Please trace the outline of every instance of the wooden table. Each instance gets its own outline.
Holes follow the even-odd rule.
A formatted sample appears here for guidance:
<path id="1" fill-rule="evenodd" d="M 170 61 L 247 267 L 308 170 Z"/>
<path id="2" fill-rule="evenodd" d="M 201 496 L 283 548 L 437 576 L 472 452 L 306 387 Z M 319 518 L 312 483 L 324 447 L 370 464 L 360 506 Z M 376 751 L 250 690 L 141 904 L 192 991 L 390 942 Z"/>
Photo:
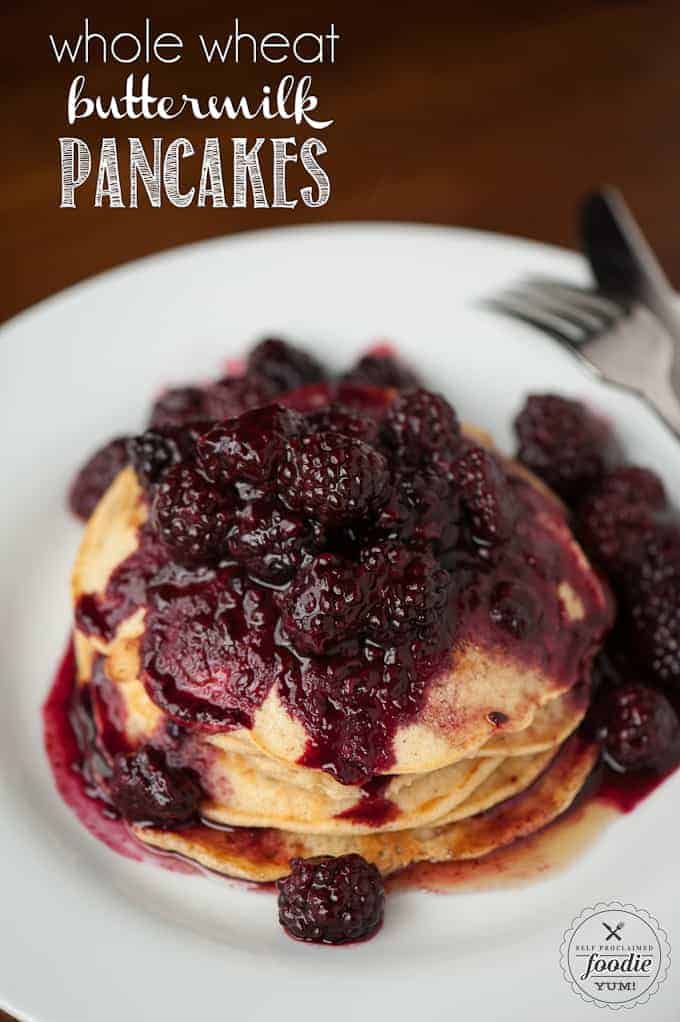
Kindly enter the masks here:
<path id="1" fill-rule="evenodd" d="M 333 19 L 340 34 L 336 64 L 311 71 L 323 114 L 336 122 L 323 133 L 334 190 L 328 205 L 316 210 L 177 208 L 95 209 L 91 189 L 76 210 L 58 209 L 58 136 L 73 133 L 93 141 L 105 134 L 202 138 L 206 134 L 286 135 L 290 129 L 280 122 L 212 126 L 182 118 L 158 129 L 158 121 L 80 123 L 69 129 L 64 116 L 65 93 L 74 71 L 54 61 L 46 36 L 73 33 L 80 21 L 45 0 L 24 4 L 8 1 L 0 18 L 4 85 L 0 114 L 7 142 L 3 153 L 0 250 L 6 284 L 0 291 L 0 320 L 82 278 L 138 256 L 210 236 L 268 226 L 334 219 L 411 220 L 473 226 L 564 244 L 575 244 L 573 216 L 576 200 L 592 185 L 609 180 L 621 186 L 670 272 L 680 282 L 680 237 L 675 216 L 680 149 L 680 7 L 674 2 L 544 2 L 450 3 L 439 13 L 416 4 L 390 16 L 366 3 L 292 4 L 285 17 L 274 3 L 241 17 L 242 27 L 261 33 L 280 28 L 291 35 L 303 30 L 326 31 Z M 142 9 L 159 27 L 186 35 L 228 31 L 234 15 L 216 14 L 221 5 L 173 1 L 144 7 L 121 0 L 114 15 L 88 8 L 93 28 L 113 32 L 142 26 Z M 187 55 L 181 65 L 151 68 L 154 86 L 161 92 L 255 92 L 276 66 L 239 64 L 236 72 L 205 65 Z M 91 91 L 118 94 L 126 68 L 112 65 L 86 68 Z"/>
<path id="2" fill-rule="evenodd" d="M 255 13 L 240 5 L 242 27 L 253 32 L 327 30 L 333 19 L 340 34 L 336 64 L 312 71 L 323 114 L 336 122 L 323 133 L 334 190 L 329 204 L 318 210 L 175 208 L 95 209 L 91 192 L 76 210 L 58 209 L 58 136 L 73 133 L 93 141 L 105 134 L 187 136 L 198 142 L 206 134 L 286 135 L 290 129 L 275 122 L 211 129 L 182 118 L 160 132 L 156 122 L 122 122 L 123 130 L 111 131 L 109 122 L 68 129 L 64 115 L 64 96 L 73 71 L 53 60 L 46 36 L 72 33 L 78 24 L 77 15 L 44 0 L 5 2 L 0 19 L 3 85 L 0 117 L 5 139 L 0 197 L 3 227 L 0 248 L 5 286 L 0 289 L 0 320 L 87 276 L 151 252 L 221 234 L 276 225 L 326 220 L 409 220 L 470 226 L 574 245 L 574 208 L 580 196 L 593 185 L 608 181 L 620 186 L 644 225 L 669 273 L 680 283 L 680 236 L 677 220 L 680 155 L 680 6 L 673 0 L 629 2 L 545 2 L 449 3 L 439 11 L 420 4 L 382 9 L 366 3 L 318 4 L 261 4 Z M 112 14 L 90 3 L 88 13 L 95 29 L 112 32 L 140 28 L 143 15 L 150 14 L 160 29 L 185 34 L 229 31 L 233 16 L 220 4 L 174 0 L 141 6 L 121 0 Z M 236 74 L 186 58 L 179 67 L 151 68 L 157 92 L 195 91 L 201 94 L 257 91 L 270 69 L 240 64 Z M 119 66 L 87 68 L 90 91 L 118 94 L 126 70 Z"/>

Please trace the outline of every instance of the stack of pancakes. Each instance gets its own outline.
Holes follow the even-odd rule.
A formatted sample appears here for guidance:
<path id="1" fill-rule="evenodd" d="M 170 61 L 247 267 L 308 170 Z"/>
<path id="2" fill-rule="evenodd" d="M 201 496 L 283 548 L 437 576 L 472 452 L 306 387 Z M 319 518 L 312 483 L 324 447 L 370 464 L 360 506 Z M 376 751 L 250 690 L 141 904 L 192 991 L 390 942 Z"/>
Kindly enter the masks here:
<path id="1" fill-rule="evenodd" d="M 574 540 L 558 501 L 547 500 L 545 515 L 550 532 L 578 566 L 569 583 L 557 581 L 565 629 L 578 629 L 590 651 L 580 670 L 552 672 L 513 657 L 512 650 L 493 646 L 483 638 L 451 650 L 449 668 L 431 685 L 417 717 L 399 726 L 393 740 L 393 759 L 388 773 L 361 786 L 341 784 L 327 772 L 301 764 L 308 739 L 303 727 L 282 701 L 275 684 L 255 714 L 252 727 L 214 733 L 194 730 L 173 748 L 173 764 L 192 768 L 199 775 L 205 798 L 201 807 L 202 823 L 170 831 L 134 824 L 135 835 L 148 846 L 183 855 L 215 871 L 257 881 L 270 881 L 288 873 L 290 857 L 358 852 L 387 874 L 418 861 L 478 857 L 544 826 L 571 805 L 596 761 L 597 749 L 576 731 L 588 707 L 590 660 L 610 614 L 607 594 Z M 140 645 L 145 626 L 143 606 L 121 622 L 109 641 L 75 630 L 79 685 L 96 683 L 109 718 L 132 749 L 149 742 L 162 748 L 173 728 L 165 714 L 151 699 L 142 680 Z M 73 573 L 73 597 L 103 593 L 113 571 L 134 551 L 148 511 L 133 469 L 127 467 L 115 480 L 88 524 Z M 590 635 L 586 608 L 595 607 Z"/>

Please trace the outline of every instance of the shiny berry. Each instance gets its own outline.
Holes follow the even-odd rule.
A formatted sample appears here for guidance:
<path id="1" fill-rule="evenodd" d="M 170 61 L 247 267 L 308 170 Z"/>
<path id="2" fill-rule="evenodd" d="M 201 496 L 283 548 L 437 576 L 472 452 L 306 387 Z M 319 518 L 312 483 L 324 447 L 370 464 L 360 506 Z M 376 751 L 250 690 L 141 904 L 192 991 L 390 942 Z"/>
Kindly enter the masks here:
<path id="1" fill-rule="evenodd" d="M 180 437 L 180 430 L 173 428 L 149 429 L 139 436 L 132 437 L 128 440 L 127 449 L 130 462 L 135 471 L 142 486 L 148 488 L 156 484 L 169 468 L 183 460 L 184 454 Z"/>
<path id="2" fill-rule="evenodd" d="M 190 564 L 208 563 L 218 559 L 224 553 L 228 516 L 223 498 L 197 470 L 180 463 L 169 470 L 158 485 L 151 508 L 151 521 L 161 540 L 179 560 Z"/>
<path id="3" fill-rule="evenodd" d="M 607 495 L 613 502 L 617 500 L 622 504 L 628 502 L 635 502 L 643 505 L 656 512 L 663 511 L 666 507 L 667 499 L 663 482 L 655 472 L 645 467 L 633 465 L 623 465 L 610 470 L 604 475 L 598 488 L 598 492 Z"/>
<path id="4" fill-rule="evenodd" d="M 417 545 L 433 543 L 439 551 L 448 550 L 456 544 L 459 535 L 460 505 L 460 495 L 445 474 L 433 467 L 425 466 L 419 469 L 395 472 L 393 488 L 376 521 L 377 527 L 387 538 Z"/>
<path id="5" fill-rule="evenodd" d="M 635 557 L 627 567 L 624 580 L 626 590 L 630 599 L 635 602 L 641 597 L 653 596 L 669 583 L 680 583 L 680 526 L 673 522 L 658 522 L 648 529 Z"/>
<path id="6" fill-rule="evenodd" d="M 274 584 L 281 584 L 290 580 L 307 556 L 318 549 L 323 538 L 323 533 L 320 527 L 304 520 L 299 516 L 266 499 L 260 499 L 246 505 L 236 512 L 227 537 L 227 544 L 231 556 L 245 566 L 249 573 L 256 578 Z"/>
<path id="7" fill-rule="evenodd" d="M 617 504 L 613 506 L 609 499 L 600 495 L 593 495 L 585 500 L 580 509 L 577 524 L 577 534 L 587 554 L 596 561 L 614 578 L 620 575 L 630 560 L 634 561 L 646 535 L 652 527 L 653 520 L 648 508 L 638 503 L 627 505 Z"/>
<path id="8" fill-rule="evenodd" d="M 292 859 L 291 874 L 278 882 L 278 899 L 279 921 L 288 934 L 298 940 L 315 943 L 340 944 L 366 939 L 377 931 L 383 920 L 385 899 L 382 879 L 377 867 L 354 853 L 337 857 L 323 856 L 307 859 Z"/>
<path id="9" fill-rule="evenodd" d="M 469 520 L 471 534 L 475 542 L 486 544 L 495 544 L 508 538 L 513 527 L 515 511 L 513 497 L 507 485 L 504 473 L 497 459 L 482 447 L 471 447 L 451 465 L 452 478 L 459 491 L 463 507 Z"/>
<path id="10" fill-rule="evenodd" d="M 378 424 L 375 418 L 338 403 L 331 404 L 307 414 L 306 419 L 309 429 L 314 432 L 323 432 L 334 431 L 372 444 L 376 439 L 378 434 Z"/>
<path id="11" fill-rule="evenodd" d="M 579 537 L 588 554 L 596 560 L 613 576 L 620 577 L 628 565 L 636 563 L 641 546 L 653 527 L 654 513 L 665 506 L 665 495 L 662 483 L 654 473 L 644 468 L 629 466 L 609 471 L 589 492 L 578 508 L 577 529 Z"/>
<path id="12" fill-rule="evenodd" d="M 389 495 L 390 478 L 386 459 L 376 449 L 360 440 L 337 433 L 329 432 L 292 439 L 287 446 L 285 458 L 278 472 L 279 494 L 289 508 L 300 510 L 328 525 L 337 525 L 374 514 Z"/>
<path id="13" fill-rule="evenodd" d="M 281 608 L 281 621 L 294 646 L 302 653 L 320 654 L 342 642 L 346 637 L 355 637 L 359 629 L 365 621 L 375 595 L 375 579 L 373 575 L 332 554 L 320 554 L 299 572 L 282 601 Z"/>
<path id="14" fill-rule="evenodd" d="M 265 380 L 247 377 L 225 377 L 206 388 L 204 401 L 207 421 L 220 421 L 233 418 L 251 410 L 270 403 L 276 396 L 276 389 Z"/>
<path id="15" fill-rule="evenodd" d="M 189 770 L 169 767 L 162 753 L 149 745 L 133 753 L 116 757 L 110 787 L 110 794 L 113 805 L 125 819 L 131 822 L 165 828 L 177 827 L 197 819 L 202 795 L 201 786 L 195 774 Z"/>
<path id="16" fill-rule="evenodd" d="M 384 559 L 381 564 L 381 548 L 372 548 L 362 553 L 362 562 L 381 584 L 368 623 L 367 632 L 374 641 L 386 645 L 393 645 L 408 639 L 426 637 L 437 629 L 447 610 L 448 597 L 451 591 L 451 576 L 439 564 L 429 551 L 413 552 L 389 543 L 383 550 Z"/>
<path id="17" fill-rule="evenodd" d="M 228 485 L 241 480 L 258 484 L 265 483 L 270 479 L 283 456 L 286 440 L 298 430 L 301 420 L 295 412 L 277 405 L 269 405 L 254 409 L 215 425 L 198 440 L 198 456 L 205 473 L 218 485 Z"/>
<path id="18" fill-rule="evenodd" d="M 529 396 L 514 424 L 519 443 L 517 458 L 569 503 L 582 497 L 589 486 L 599 479 L 605 469 L 611 437 L 608 426 L 591 412 L 580 402 L 549 394 Z"/>
<path id="19" fill-rule="evenodd" d="M 127 442 L 125 437 L 118 437 L 96 451 L 79 471 L 72 484 L 69 493 L 69 505 L 73 513 L 84 521 L 88 519 L 102 496 L 119 473 L 128 464 Z"/>
<path id="20" fill-rule="evenodd" d="M 443 397 L 422 389 L 415 389 L 400 394 L 388 408 L 384 422 L 384 436 L 386 444 L 394 450 L 399 463 L 417 465 L 438 455 L 455 451 L 459 444 L 460 428 L 455 411 Z"/>
<path id="21" fill-rule="evenodd" d="M 343 377 L 343 381 L 353 383 L 383 388 L 392 388 L 400 390 L 411 390 L 419 387 L 421 382 L 416 374 L 407 366 L 394 356 L 388 353 L 383 354 L 374 352 L 363 355 Z"/>
<path id="22" fill-rule="evenodd" d="M 169 389 L 163 392 L 153 405 L 150 420 L 150 426 L 154 428 L 181 427 L 192 424 L 204 422 L 209 418 L 205 403 L 205 389 L 195 386 L 183 386 Z"/>
<path id="23" fill-rule="evenodd" d="M 639 683 L 630 682 L 618 687 L 604 690 L 599 698 L 594 712 L 598 727 L 598 734 L 604 745 L 604 754 L 611 766 L 620 771 L 632 771 L 648 768 L 663 768 L 679 738 L 679 722 L 672 705 L 662 693 Z"/>
<path id="24" fill-rule="evenodd" d="M 270 385 L 275 393 L 282 393 L 323 380 L 326 372 L 318 361 L 300 349 L 280 339 L 268 339 L 261 342 L 252 349 L 247 361 L 247 374 Z"/>
<path id="25" fill-rule="evenodd" d="M 630 607 L 631 636 L 633 648 L 639 662 L 657 682 L 680 689 L 680 582 L 672 579 L 647 592 L 641 591 Z"/>
<path id="26" fill-rule="evenodd" d="M 285 679 L 286 670 L 281 657 L 272 646 L 271 637 L 276 621 L 274 604 L 263 586 L 248 583 L 238 565 L 228 563 L 210 571 L 188 571 L 178 564 L 167 565 L 156 575 L 147 590 L 147 610 L 140 650 L 141 678 L 153 702 L 170 717 L 179 723 L 204 731 L 225 731 L 235 727 L 252 727 L 253 714 L 262 703 L 275 678 Z"/>

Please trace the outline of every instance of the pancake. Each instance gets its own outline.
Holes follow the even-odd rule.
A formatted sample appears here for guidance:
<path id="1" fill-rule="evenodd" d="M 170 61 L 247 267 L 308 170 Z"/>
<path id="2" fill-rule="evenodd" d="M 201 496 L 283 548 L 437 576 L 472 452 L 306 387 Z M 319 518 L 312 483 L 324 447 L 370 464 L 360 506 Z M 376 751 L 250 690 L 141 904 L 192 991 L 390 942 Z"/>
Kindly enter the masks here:
<path id="1" fill-rule="evenodd" d="M 211 763 L 202 775 L 203 786 L 208 793 L 215 795 L 215 801 L 204 802 L 201 807 L 202 814 L 211 821 L 234 826 L 273 827 L 310 833 L 338 833 L 400 830 L 436 822 L 450 812 L 495 771 L 502 758 L 472 759 L 423 775 L 407 775 L 414 782 L 392 791 L 390 779 L 378 798 L 377 805 L 382 819 L 377 829 L 373 822 L 363 822 L 362 810 L 365 804 L 370 821 L 373 800 L 359 789 L 347 786 L 344 800 L 334 800 L 306 786 L 288 783 L 267 770 L 268 759 L 221 751 L 215 764 Z M 296 773 L 306 773 L 301 767 Z"/>
<path id="2" fill-rule="evenodd" d="M 222 778 L 228 778 L 229 788 L 222 783 L 215 789 L 220 802 L 203 802 L 202 815 L 209 821 L 226 825 L 246 827 L 271 827 L 315 834 L 359 834 L 384 833 L 446 823 L 480 812 L 526 788 L 549 763 L 555 750 L 524 757 L 473 759 L 424 775 L 404 775 L 389 781 L 377 802 L 379 823 L 374 821 L 371 797 L 346 799 L 346 803 L 330 803 L 316 792 L 285 785 L 255 768 L 248 758 L 236 764 L 232 754 L 229 765 L 222 768 Z M 209 769 L 202 777 L 211 789 Z"/>
<path id="3" fill-rule="evenodd" d="M 219 735 L 192 734 L 171 751 L 173 765 L 189 767 L 198 773 L 207 796 L 201 814 L 215 822 L 237 826 L 275 827 L 313 833 L 369 833 L 375 830 L 400 830 L 461 818 L 457 807 L 463 802 L 463 814 L 473 792 L 480 790 L 484 809 L 528 785 L 580 721 L 587 703 L 587 686 L 581 685 L 541 709 L 530 729 L 513 735 L 493 737 L 478 755 L 432 772 L 386 776 L 378 789 L 379 800 L 376 804 L 372 789 L 340 784 L 324 771 L 287 763 L 264 754 L 243 730 Z M 139 678 L 128 679 L 126 668 L 132 644 L 130 638 L 117 639 L 96 678 L 97 689 L 125 740 L 133 748 L 146 742 L 163 745 L 164 716 L 150 700 Z"/>
<path id="4" fill-rule="evenodd" d="M 580 683 L 563 695 L 551 701 L 538 710 L 531 724 L 525 730 L 507 734 L 503 733 L 493 735 L 477 752 L 477 756 L 524 756 L 541 752 L 552 748 L 564 741 L 581 723 L 588 708 L 590 696 L 590 683 Z"/>
<path id="5" fill-rule="evenodd" d="M 524 791 L 530 787 L 536 779 L 550 764 L 563 746 L 559 746 L 533 755 L 510 757 L 503 759 L 489 777 L 479 784 L 465 800 L 435 823 L 438 827 L 482 813 Z"/>
<path id="6" fill-rule="evenodd" d="M 225 531 L 203 566 L 187 567 L 174 558 L 148 520 L 148 501 L 132 468 L 121 471 L 99 503 L 85 530 L 72 575 L 78 681 L 97 736 L 91 747 L 101 758 L 104 795 L 129 819 L 156 820 L 160 826 L 131 824 L 137 839 L 156 850 L 186 857 L 211 870 L 254 881 L 271 881 L 287 874 L 291 858 L 357 852 L 387 875 L 416 862 L 477 858 L 548 825 L 572 803 L 595 763 L 599 749 L 576 732 L 589 704 L 591 662 L 612 619 L 612 599 L 573 537 L 563 505 L 524 468 L 494 452 L 489 438 L 465 429 L 492 457 L 462 442 L 442 490 L 432 483 L 434 514 L 418 486 L 416 511 L 405 510 L 408 491 L 393 464 L 380 513 L 343 532 L 312 509 L 311 519 L 294 519 L 292 528 L 317 529 L 298 545 L 281 583 L 264 582 L 238 544 L 249 529 L 270 558 L 279 556 L 273 521 L 296 502 L 283 491 L 244 494 L 225 513 Z M 121 802 L 117 779 L 144 763 L 160 763 L 166 779 L 192 792 L 184 815 L 156 814 L 157 802 Z M 202 485 L 191 482 L 188 524 L 171 503 L 170 524 L 201 535 Z M 159 822 L 190 818 L 201 822 L 163 830 Z M 310 559 L 310 550 L 334 550 L 337 560 Z M 226 545 L 226 525 L 234 561 L 216 559 Z M 248 502 L 266 507 L 247 517 Z M 112 760 L 116 752 L 134 754 L 127 760 Z M 225 509 L 229 489 L 218 498 Z"/>
<path id="7" fill-rule="evenodd" d="M 133 826 L 132 831 L 140 841 L 151 848 L 185 857 L 212 871 L 247 880 L 270 882 L 287 875 L 291 858 L 321 855 L 341 855 L 356 851 L 387 875 L 418 861 L 447 861 L 480 857 L 538 830 L 550 823 L 569 807 L 585 782 L 598 757 L 598 747 L 575 736 L 568 740 L 546 770 L 528 789 L 491 809 L 438 827 L 418 828 L 393 834 L 387 833 L 340 835 L 307 834 L 275 829 L 216 829 L 205 826 L 190 827 L 180 831 L 164 831 L 149 827 Z"/>
<path id="8" fill-rule="evenodd" d="M 539 751 L 546 746 L 537 729 L 533 746 L 522 741 L 542 713 L 580 681 L 610 616 L 609 598 L 571 534 L 558 503 L 537 491 L 531 528 L 536 531 L 540 548 L 556 552 L 553 570 L 562 565 L 570 578 L 556 578 L 552 598 L 559 616 L 561 632 L 559 656 L 543 649 L 537 651 L 533 663 L 518 657 L 507 644 L 490 643 L 482 630 L 476 639 L 467 634 L 451 649 L 439 674 L 430 683 L 416 717 L 400 723 L 392 739 L 391 760 L 379 773 L 430 773 L 475 756 L 491 742 L 485 755 L 511 754 L 516 739 L 516 752 Z M 74 600 L 103 594 L 113 571 L 136 549 L 147 511 L 133 469 L 124 469 L 110 487 L 89 522 L 75 564 L 72 587 Z M 129 727 L 140 735 L 151 733 L 164 716 L 141 689 L 147 678 L 140 666 L 140 650 L 145 631 L 145 609 L 137 609 L 118 623 L 112 637 L 76 634 L 79 673 L 86 679 L 94 651 L 108 656 L 107 669 L 126 691 Z M 242 730 L 263 754 L 290 765 L 298 763 L 308 749 L 308 736 L 302 722 L 284 701 L 279 684 L 274 682 L 253 716 L 252 727 L 228 731 L 230 737 Z M 209 739 L 219 746 L 219 733 Z"/>
<path id="9" fill-rule="evenodd" d="M 496 756 L 523 756 L 537 753 L 553 748 L 565 740 L 580 725 L 588 708 L 590 697 L 590 684 L 580 683 L 563 695 L 556 698 L 537 711 L 531 725 L 524 730 L 510 734 L 495 734 L 474 754 L 479 757 Z M 208 736 L 206 740 L 220 748 L 256 751 L 257 747 L 246 729 L 234 732 Z M 330 776 L 305 767 L 305 774 L 318 774 L 334 788 L 344 789 L 348 786 L 339 785 Z M 135 691 L 135 703 L 144 701 L 145 695 L 141 682 L 130 683 L 130 689 Z M 149 721 L 154 721 L 155 706 Z M 152 729 L 147 729 L 147 734 L 152 735 Z M 415 775 L 403 775 L 410 778 Z"/>

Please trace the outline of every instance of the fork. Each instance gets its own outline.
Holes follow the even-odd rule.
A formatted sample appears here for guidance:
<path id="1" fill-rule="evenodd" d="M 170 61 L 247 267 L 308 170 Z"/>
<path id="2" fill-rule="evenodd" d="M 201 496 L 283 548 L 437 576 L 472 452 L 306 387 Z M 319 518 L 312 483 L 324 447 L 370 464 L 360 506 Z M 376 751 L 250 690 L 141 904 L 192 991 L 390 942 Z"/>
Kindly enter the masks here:
<path id="1" fill-rule="evenodd" d="M 642 304 L 631 305 L 596 292 L 548 278 L 531 278 L 484 301 L 484 305 L 535 327 L 556 340 L 605 382 L 634 392 L 644 400 L 675 435 L 680 438 L 680 403 L 671 385 L 671 375 L 674 353 L 674 342 L 658 319 Z"/>

